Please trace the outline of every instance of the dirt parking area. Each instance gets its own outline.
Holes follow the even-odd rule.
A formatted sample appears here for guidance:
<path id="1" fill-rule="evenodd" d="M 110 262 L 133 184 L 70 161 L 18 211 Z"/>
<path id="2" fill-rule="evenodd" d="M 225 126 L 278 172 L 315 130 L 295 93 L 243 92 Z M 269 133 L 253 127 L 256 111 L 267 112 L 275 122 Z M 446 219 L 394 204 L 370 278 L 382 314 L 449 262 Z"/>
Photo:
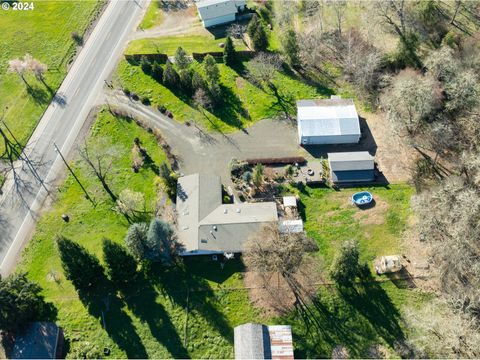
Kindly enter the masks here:
<path id="1" fill-rule="evenodd" d="M 369 131 L 376 145 L 375 157 L 379 167 L 380 171 L 382 171 L 388 181 L 392 183 L 405 182 L 410 180 L 411 169 L 413 166 L 416 154 L 393 130 L 383 113 L 365 113 L 359 112 L 359 116 L 364 117 L 367 123 Z"/>

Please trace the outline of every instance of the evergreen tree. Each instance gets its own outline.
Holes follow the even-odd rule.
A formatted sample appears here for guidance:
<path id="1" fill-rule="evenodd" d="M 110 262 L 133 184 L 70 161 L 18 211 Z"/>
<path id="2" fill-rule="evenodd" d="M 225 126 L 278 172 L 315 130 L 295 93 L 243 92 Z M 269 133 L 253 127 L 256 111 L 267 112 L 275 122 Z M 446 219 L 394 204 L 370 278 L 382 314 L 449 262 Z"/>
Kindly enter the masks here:
<path id="1" fill-rule="evenodd" d="M 268 46 L 268 40 L 266 32 L 263 24 L 259 18 L 257 14 L 254 14 L 247 27 L 247 32 L 253 44 L 254 50 L 259 51 L 265 51 Z"/>
<path id="2" fill-rule="evenodd" d="M 235 54 L 235 50 L 233 42 L 230 36 L 229 35 L 226 39 L 223 55 L 223 59 L 224 63 L 228 66 L 230 66 L 235 63 L 236 58 Z"/>
<path id="3" fill-rule="evenodd" d="M 128 249 L 133 256 L 138 260 L 144 259 L 145 255 L 145 249 L 144 244 L 146 240 L 148 228 L 147 224 L 143 223 L 135 223 L 130 226 L 125 239 L 125 243 Z"/>
<path id="4" fill-rule="evenodd" d="M 59 252 L 62 265 L 66 278 L 71 281 L 77 290 L 87 290 L 97 285 L 104 275 L 102 266 L 96 256 L 89 253 L 84 247 L 77 243 L 63 237 L 59 237 L 56 241 Z"/>
<path id="5" fill-rule="evenodd" d="M 267 49 L 268 45 L 268 40 L 266 32 L 264 26 L 262 22 L 259 22 L 259 25 L 256 30 L 253 36 L 252 41 L 255 50 L 258 51 L 264 51 Z"/>
<path id="6" fill-rule="evenodd" d="M 160 64 L 155 61 L 152 66 L 152 77 L 158 82 L 162 82 L 163 78 L 163 69 Z"/>
<path id="7" fill-rule="evenodd" d="M 175 88 L 179 86 L 180 79 L 178 74 L 171 63 L 171 62 L 167 61 L 164 72 L 163 73 L 163 82 L 167 87 L 171 88 Z"/>
<path id="8" fill-rule="evenodd" d="M 141 59 L 140 64 L 142 71 L 146 74 L 151 74 L 152 72 L 152 65 L 150 61 L 146 56 L 142 56 Z"/>
<path id="9" fill-rule="evenodd" d="M 0 329 L 9 332 L 14 332 L 27 323 L 36 319 L 43 308 L 45 303 L 43 297 L 39 294 L 42 290 L 39 285 L 28 280 L 25 273 L 19 273 L 8 276 L 6 279 L 0 279 Z"/>
<path id="10" fill-rule="evenodd" d="M 257 14 L 255 13 L 248 24 L 247 29 L 247 33 L 251 40 L 252 38 L 253 40 L 254 34 L 255 34 L 260 22 L 260 20 Z"/>
<path id="11" fill-rule="evenodd" d="M 297 67 L 300 65 L 299 52 L 299 48 L 295 31 L 292 29 L 288 29 L 284 35 L 284 38 L 282 44 L 284 53 L 287 57 L 289 65 L 293 67 Z"/>
<path id="12" fill-rule="evenodd" d="M 174 55 L 175 63 L 180 70 L 188 68 L 189 64 L 190 64 L 190 60 L 187 54 L 183 48 L 182 47 L 178 47 Z"/>
<path id="13" fill-rule="evenodd" d="M 219 81 L 220 76 L 218 66 L 214 58 L 210 54 L 206 56 L 205 56 L 204 60 L 203 60 L 207 82 L 210 84 L 217 84 Z"/>
<path id="14" fill-rule="evenodd" d="M 137 263 L 134 257 L 122 246 L 108 239 L 103 239 L 102 243 L 104 260 L 106 265 L 107 274 L 114 283 L 122 286 L 126 285 L 134 279 L 136 274 Z"/>
<path id="15" fill-rule="evenodd" d="M 147 240 L 148 258 L 152 260 L 162 261 L 164 263 L 171 263 L 175 250 L 175 241 L 173 237 L 173 230 L 169 224 L 159 219 L 156 218 L 151 221 L 147 235 Z"/>
<path id="16" fill-rule="evenodd" d="M 192 78 L 192 89 L 196 90 L 201 89 L 205 89 L 206 87 L 205 81 L 199 73 L 195 71 L 193 71 Z"/>
<path id="17" fill-rule="evenodd" d="M 186 69 L 182 69 L 179 73 L 180 85 L 183 91 L 189 94 L 192 90 L 192 76 L 190 70 Z"/>

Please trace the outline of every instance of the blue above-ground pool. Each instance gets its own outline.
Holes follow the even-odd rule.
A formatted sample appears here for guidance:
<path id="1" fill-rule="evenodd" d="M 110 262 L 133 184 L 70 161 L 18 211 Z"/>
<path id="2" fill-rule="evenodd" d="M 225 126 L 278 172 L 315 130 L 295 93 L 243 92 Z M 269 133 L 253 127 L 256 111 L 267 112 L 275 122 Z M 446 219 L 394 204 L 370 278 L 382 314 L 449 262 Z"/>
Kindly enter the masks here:
<path id="1" fill-rule="evenodd" d="M 373 198 L 372 194 L 367 191 L 361 191 L 363 192 L 359 192 L 352 195 L 352 203 L 358 206 L 359 205 L 364 205 L 368 204 L 372 202 Z"/>

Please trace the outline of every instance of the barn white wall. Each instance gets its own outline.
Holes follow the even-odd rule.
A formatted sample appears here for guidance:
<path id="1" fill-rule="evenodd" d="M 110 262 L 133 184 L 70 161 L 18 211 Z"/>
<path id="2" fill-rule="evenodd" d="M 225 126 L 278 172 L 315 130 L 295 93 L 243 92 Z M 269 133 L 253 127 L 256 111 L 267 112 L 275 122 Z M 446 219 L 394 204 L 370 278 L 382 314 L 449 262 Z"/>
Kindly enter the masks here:
<path id="1" fill-rule="evenodd" d="M 221 24 L 235 21 L 235 13 L 231 14 L 215 18 L 202 21 L 204 27 L 209 27 Z"/>

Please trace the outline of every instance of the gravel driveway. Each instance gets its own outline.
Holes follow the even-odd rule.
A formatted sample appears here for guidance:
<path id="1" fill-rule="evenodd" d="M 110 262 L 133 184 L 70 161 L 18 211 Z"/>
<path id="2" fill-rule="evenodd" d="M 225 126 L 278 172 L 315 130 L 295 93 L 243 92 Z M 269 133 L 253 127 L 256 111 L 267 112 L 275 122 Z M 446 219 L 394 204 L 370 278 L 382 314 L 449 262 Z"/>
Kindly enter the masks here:
<path id="1" fill-rule="evenodd" d="M 130 100 L 124 96 L 107 96 L 110 104 L 127 111 L 136 117 L 141 117 L 148 123 L 150 127 L 159 129 L 179 161 L 180 172 L 185 174 L 200 173 L 206 173 L 219 175 L 224 183 L 230 184 L 228 165 L 232 158 L 243 159 L 255 157 L 265 157 L 310 156 L 297 143 L 297 128 L 289 122 L 281 120 L 263 120 L 246 129 L 232 134 L 208 133 L 193 126 L 187 126 L 169 118 L 152 108 Z"/>

